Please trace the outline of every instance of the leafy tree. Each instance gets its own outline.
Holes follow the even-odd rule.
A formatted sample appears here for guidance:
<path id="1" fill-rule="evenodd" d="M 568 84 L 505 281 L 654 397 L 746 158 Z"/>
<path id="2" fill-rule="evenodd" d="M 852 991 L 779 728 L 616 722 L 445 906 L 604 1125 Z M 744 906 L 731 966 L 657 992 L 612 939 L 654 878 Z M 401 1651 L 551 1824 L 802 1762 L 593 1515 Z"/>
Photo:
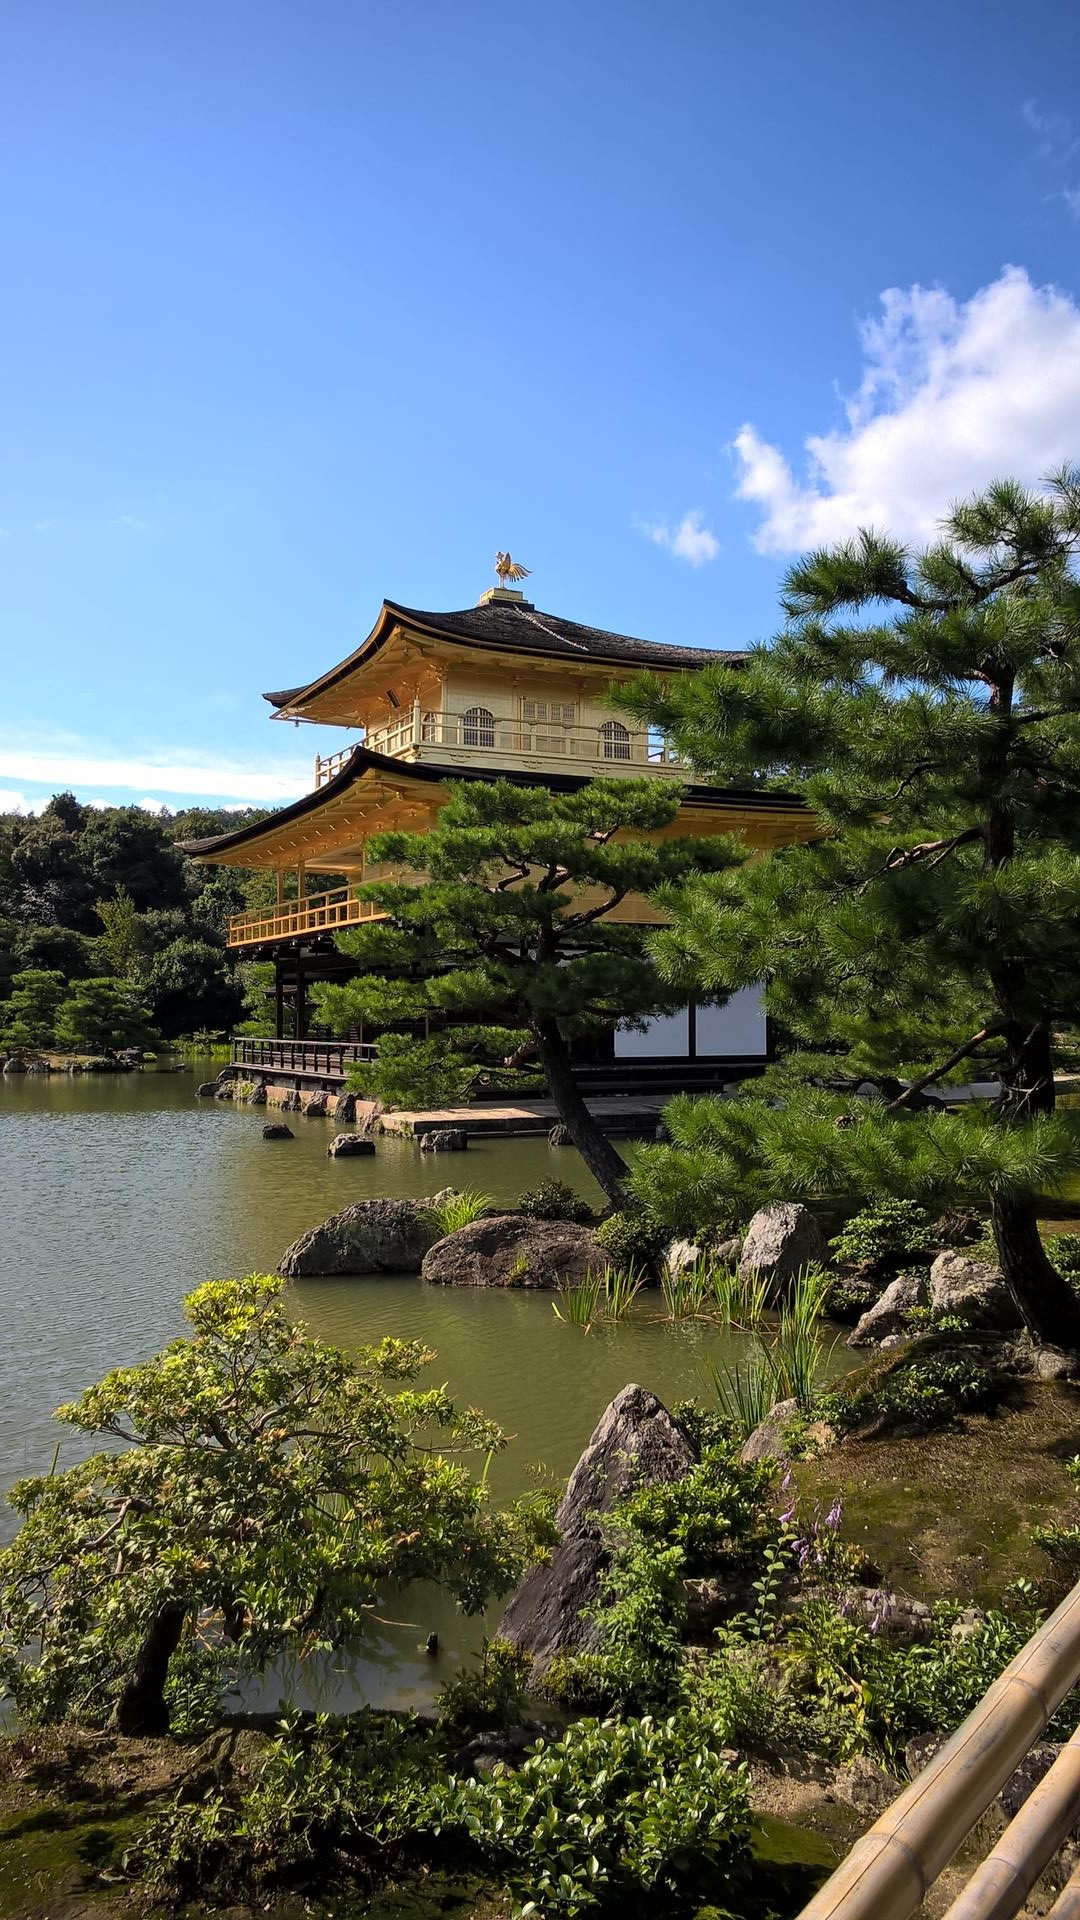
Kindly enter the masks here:
<path id="1" fill-rule="evenodd" d="M 203 941 L 181 937 L 163 948 L 151 961 L 142 978 L 141 989 L 156 1025 L 168 1038 L 202 1029 L 215 1029 L 229 1026 L 240 1009 L 241 998 L 237 983 L 222 951 Z"/>
<path id="2" fill-rule="evenodd" d="M 5 1044 L 20 1047 L 39 1047 L 49 1045 L 54 1036 L 57 1012 L 65 994 L 65 982 L 62 974 L 55 970 L 29 969 L 15 974 L 12 979 L 10 995 L 4 1004 L 3 1023 L 0 1035 Z"/>
<path id="3" fill-rule="evenodd" d="M 363 963 L 363 974 L 345 986 L 320 989 L 320 1015 L 342 1031 L 359 1021 L 376 1028 L 426 1018 L 473 1016 L 499 1028 L 500 1045 L 519 1035 L 539 1060 L 563 1123 L 600 1185 L 616 1199 L 628 1172 L 624 1161 L 594 1121 L 575 1081 L 570 1045 L 574 1037 L 677 1007 L 683 996 L 667 987 L 647 949 L 643 928 L 611 918 L 621 903 L 696 872 L 731 866 L 744 855 L 732 839 L 649 839 L 673 821 L 682 797 L 664 782 L 615 778 L 593 781 L 571 795 L 508 782 L 450 782 L 451 799 L 427 834 L 389 833 L 369 842 L 369 856 L 425 876 L 420 884 L 397 879 L 369 883 L 360 892 L 389 916 L 342 937 L 339 944 Z M 402 1065 L 399 1048 L 393 1060 L 399 1090 Z"/>
<path id="4" fill-rule="evenodd" d="M 93 886 L 95 899 L 113 896 L 122 886 L 130 895 L 137 910 L 187 905 L 183 857 L 168 837 L 159 819 L 137 806 L 90 810 L 79 841 L 79 858 Z"/>
<path id="5" fill-rule="evenodd" d="M 85 977 L 95 970 L 96 957 L 94 944 L 87 936 L 62 926 L 25 925 L 16 932 L 13 943 L 14 956 L 19 970 L 40 969 L 58 971 L 67 979 Z"/>
<path id="6" fill-rule="evenodd" d="M 53 1030 L 57 1047 L 94 1054 L 109 1053 L 119 1048 L 150 1046 L 156 1038 L 149 1024 L 145 1009 L 132 987 L 111 977 L 90 978 L 73 984 L 56 1007 Z"/>
<path id="7" fill-rule="evenodd" d="M 94 907 L 105 932 L 100 936 L 100 945 L 113 972 L 122 979 L 130 978 L 135 971 L 140 950 L 139 915 L 131 896 L 126 887 L 120 885 L 112 899 L 99 899 Z"/>
<path id="8" fill-rule="evenodd" d="M 1004 481 L 948 515 L 941 541 L 916 557 L 877 533 L 810 556 L 790 570 L 782 599 L 789 623 L 773 647 L 753 649 L 744 670 L 715 665 L 663 689 L 641 683 L 628 696 L 632 710 L 670 729 L 693 764 L 736 781 L 795 792 L 813 808 L 823 825 L 819 840 L 667 897 L 674 923 L 654 943 L 665 976 L 727 988 L 763 979 L 769 1008 L 797 1045 L 831 1057 L 832 1070 L 907 1072 L 916 1083 L 892 1103 L 899 1111 L 973 1055 L 1002 1082 L 993 1132 L 975 1115 L 950 1123 L 957 1164 L 968 1127 L 978 1136 L 963 1189 L 977 1185 L 989 1203 L 1002 1268 L 1028 1326 L 1042 1336 L 1080 1344 L 1080 1306 L 1049 1263 L 1036 1230 L 1036 1191 L 1019 1177 L 1023 1162 L 1046 1166 L 1037 1139 L 1024 1136 L 1054 1109 L 1054 1058 L 1060 1029 L 1080 1016 L 1080 949 L 1074 936 L 1080 900 L 1080 611 L 1080 473 L 1063 472 L 1041 496 Z M 878 1109 L 836 1133 L 831 1162 L 845 1149 L 866 1163 L 876 1134 L 883 1166 L 889 1157 L 892 1116 Z M 1076 1139 L 1056 1130 L 1055 1178 L 1080 1162 Z"/>
<path id="9" fill-rule="evenodd" d="M 482 1414 L 456 1409 L 443 1387 L 421 1391 L 411 1382 L 433 1355 L 417 1344 L 387 1339 L 352 1358 L 311 1338 L 283 1309 L 280 1279 L 257 1277 L 202 1285 L 184 1303 L 192 1332 L 143 1365 L 117 1370 L 58 1413 L 62 1420 L 104 1441 L 104 1448 L 66 1471 L 24 1480 L 8 1496 L 23 1522 L 15 1541 L 0 1553 L 0 1677 L 21 1710 L 36 1718 L 91 1717 L 130 1733 L 159 1733 L 169 1726 L 166 1687 L 171 1659 L 199 1631 L 232 1640 L 238 1658 L 262 1663 L 283 1651 L 353 1644 L 367 1632 L 376 1596 L 389 1582 L 437 1581 L 471 1613 L 516 1580 L 541 1526 L 529 1509 L 489 1512 L 484 1488 L 457 1455 L 489 1453 L 503 1437 Z"/>

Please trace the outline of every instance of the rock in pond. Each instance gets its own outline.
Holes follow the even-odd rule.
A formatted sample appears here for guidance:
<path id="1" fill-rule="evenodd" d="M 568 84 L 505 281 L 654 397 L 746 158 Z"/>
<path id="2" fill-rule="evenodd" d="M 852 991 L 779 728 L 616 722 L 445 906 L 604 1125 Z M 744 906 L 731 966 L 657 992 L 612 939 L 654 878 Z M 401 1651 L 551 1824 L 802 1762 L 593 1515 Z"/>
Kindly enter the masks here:
<path id="1" fill-rule="evenodd" d="M 418 1273 L 425 1254 L 435 1239 L 437 1229 L 426 1217 L 427 1200 L 375 1198 L 354 1203 L 305 1233 L 284 1253 L 277 1272 L 288 1278 L 368 1274 L 375 1272 Z"/>
<path id="2" fill-rule="evenodd" d="M 976 1328 L 1004 1331 L 1016 1328 L 1020 1323 L 1020 1316 L 999 1269 L 990 1264 L 973 1259 L 961 1251 L 946 1251 L 938 1255 L 930 1270 L 930 1303 L 937 1313 L 959 1316 Z"/>
<path id="3" fill-rule="evenodd" d="M 685 1239 L 675 1239 L 664 1249 L 663 1260 L 669 1274 L 673 1277 L 678 1277 L 696 1266 L 702 1257 L 702 1249 L 700 1245 Z"/>
<path id="4" fill-rule="evenodd" d="M 768 1280 L 768 1304 L 773 1305 L 787 1297 L 798 1273 L 805 1267 L 826 1261 L 827 1250 L 821 1230 L 812 1212 L 799 1203 L 781 1203 L 764 1208 L 753 1216 L 745 1238 L 739 1263 L 740 1274 L 756 1273 Z"/>
<path id="5" fill-rule="evenodd" d="M 197 1098 L 215 1098 L 218 1090 L 217 1082 L 205 1082 L 199 1084 L 195 1090 Z"/>
<path id="6" fill-rule="evenodd" d="M 744 1442 L 738 1456 L 742 1463 L 756 1463 L 771 1459 L 782 1460 L 786 1458 L 788 1449 L 787 1433 L 791 1422 L 799 1416 L 799 1404 L 797 1399 L 789 1398 L 775 1404 Z"/>
<path id="7" fill-rule="evenodd" d="M 535 1218 L 520 1214 L 497 1214 L 479 1219 L 432 1244 L 422 1261 L 422 1278 L 436 1284 L 478 1287 L 553 1288 L 582 1282 L 591 1268 L 595 1273 L 607 1268 L 608 1258 L 591 1228 L 569 1222 Z"/>
<path id="8" fill-rule="evenodd" d="M 851 1347 L 875 1344 L 890 1336 L 905 1333 L 905 1316 L 912 1308 L 926 1305 L 929 1297 L 927 1287 L 919 1274 L 902 1274 L 890 1283 L 879 1298 L 861 1317 L 846 1342 Z"/>
<path id="9" fill-rule="evenodd" d="M 467 1150 L 469 1143 L 469 1138 L 466 1128 L 451 1128 L 432 1129 L 423 1133 L 419 1139 L 420 1152 L 453 1152 Z"/>
<path id="10" fill-rule="evenodd" d="M 342 1132 L 335 1136 L 326 1149 L 329 1157 L 347 1157 L 360 1156 L 373 1157 L 376 1152 L 375 1143 L 363 1134 L 356 1132 Z"/>
<path id="11" fill-rule="evenodd" d="M 608 1558 L 599 1523 L 600 1517 L 638 1486 L 666 1484 L 684 1477 L 698 1457 L 691 1440 L 655 1395 L 636 1384 L 629 1384 L 608 1405 L 572 1473 L 555 1518 L 562 1537 L 547 1563 L 533 1567 L 510 1599 L 499 1629 L 500 1635 L 532 1656 L 537 1677 L 561 1652 L 593 1650 L 598 1644 L 598 1629 L 581 1615 L 599 1599 L 599 1580 Z"/>
<path id="12" fill-rule="evenodd" d="M 291 1139 L 295 1137 L 290 1127 L 285 1122 L 267 1122 L 262 1129 L 262 1139 L 267 1140 L 278 1140 Z"/>
<path id="13" fill-rule="evenodd" d="M 573 1145 L 568 1128 L 563 1123 L 557 1123 L 550 1130 L 547 1137 L 549 1147 L 557 1148 Z"/>

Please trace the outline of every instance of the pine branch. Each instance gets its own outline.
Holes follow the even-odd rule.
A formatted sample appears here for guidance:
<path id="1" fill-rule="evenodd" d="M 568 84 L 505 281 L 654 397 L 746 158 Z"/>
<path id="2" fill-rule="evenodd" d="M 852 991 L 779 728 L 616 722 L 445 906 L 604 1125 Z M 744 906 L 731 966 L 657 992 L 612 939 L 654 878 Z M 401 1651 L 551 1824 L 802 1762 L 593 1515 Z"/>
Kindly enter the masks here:
<path id="1" fill-rule="evenodd" d="M 935 1067 L 917 1079 L 886 1107 L 885 1112 L 891 1112 L 903 1109 L 913 1097 L 950 1070 L 986 1040 L 999 1036 L 1003 1030 L 1002 1023 L 994 1022 L 985 1026 Z"/>

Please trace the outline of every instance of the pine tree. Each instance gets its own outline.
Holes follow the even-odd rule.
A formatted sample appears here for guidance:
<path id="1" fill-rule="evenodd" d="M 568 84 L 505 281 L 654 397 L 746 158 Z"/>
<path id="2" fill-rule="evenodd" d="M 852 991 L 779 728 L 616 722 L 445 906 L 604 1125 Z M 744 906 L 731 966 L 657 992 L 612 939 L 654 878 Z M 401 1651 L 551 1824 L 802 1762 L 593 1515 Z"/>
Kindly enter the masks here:
<path id="1" fill-rule="evenodd" d="M 595 780 L 570 795 L 504 781 L 448 783 L 452 796 L 427 834 L 386 833 L 369 842 L 368 857 L 424 876 L 418 883 L 399 879 L 369 883 L 360 891 L 389 916 L 340 937 L 340 944 L 364 969 L 349 985 L 317 989 L 320 1017 L 342 1032 L 357 1022 L 379 1029 L 414 1020 L 478 1019 L 505 1046 L 519 1039 L 536 1056 L 570 1137 L 605 1192 L 617 1200 L 627 1175 L 626 1163 L 595 1122 L 576 1083 L 570 1045 L 573 1038 L 681 1005 L 681 992 L 666 985 L 647 949 L 644 927 L 611 919 L 623 901 L 684 880 L 691 871 L 717 870 L 742 858 L 738 844 L 726 839 L 650 839 L 675 820 L 680 791 L 656 780 Z M 398 1095 L 403 1064 L 401 1046 L 391 1051 Z M 453 1028 L 437 1045 L 453 1048 Z M 417 1052 L 424 1074 L 428 1057 Z"/>
<path id="2" fill-rule="evenodd" d="M 1029 1327 L 1039 1336 L 1080 1344 L 1080 1308 L 1044 1254 L 1037 1228 L 1036 1193 L 1016 1183 L 1026 1146 L 1016 1134 L 1054 1112 L 1055 1050 L 1080 1010 L 1080 591 L 1074 569 L 1080 542 L 1080 472 L 1065 471 L 1040 495 L 1004 481 L 949 513 L 938 542 L 917 556 L 875 532 L 806 558 L 788 574 L 782 600 L 788 624 L 773 646 L 756 648 L 741 671 L 718 665 L 662 691 L 643 680 L 627 695 L 631 710 L 670 730 L 691 763 L 726 779 L 793 792 L 814 808 L 821 822 L 821 839 L 668 897 L 673 924 L 656 941 L 656 958 L 668 977 L 727 989 L 760 977 L 770 1010 L 796 1046 L 831 1053 L 834 1068 L 908 1074 L 915 1083 L 894 1102 L 901 1111 L 973 1056 L 1001 1083 L 997 1163 L 983 1131 L 968 1177 L 983 1180 L 1003 1271 Z M 880 1109 L 863 1124 L 889 1127 Z"/>

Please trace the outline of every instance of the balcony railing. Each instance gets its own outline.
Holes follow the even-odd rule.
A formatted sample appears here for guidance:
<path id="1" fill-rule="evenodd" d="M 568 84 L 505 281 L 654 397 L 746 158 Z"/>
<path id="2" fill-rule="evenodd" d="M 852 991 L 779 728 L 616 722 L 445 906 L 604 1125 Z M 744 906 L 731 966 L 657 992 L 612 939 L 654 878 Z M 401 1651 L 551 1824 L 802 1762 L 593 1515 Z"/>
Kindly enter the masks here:
<path id="1" fill-rule="evenodd" d="M 371 902 L 359 900 L 353 887 L 340 887 L 321 894 L 290 900 L 274 906 L 249 910 L 230 918 L 228 936 L 228 947 L 244 946 L 348 927 L 385 917 L 384 911 Z"/>
<path id="2" fill-rule="evenodd" d="M 232 1041 L 232 1064 L 239 1069 L 274 1070 L 321 1079 L 343 1080 L 350 1066 L 373 1059 L 377 1051 L 374 1044 L 327 1040 L 311 1041 L 275 1040 L 235 1036 Z"/>
<path id="3" fill-rule="evenodd" d="M 315 755 L 315 786 L 316 790 L 332 781 L 340 772 L 351 756 L 353 748 L 349 747 L 338 751 L 328 756 Z"/>
<path id="4" fill-rule="evenodd" d="M 617 721 L 587 726 L 557 723 L 530 723 L 421 712 L 416 707 L 385 726 L 366 730 L 363 743 L 373 752 L 391 758 L 417 755 L 425 748 L 439 748 L 487 760 L 507 756 L 597 764 L 614 774 L 627 770 L 686 774 L 686 766 L 663 735 L 654 729 L 632 730 Z M 333 779 L 346 762 L 352 749 L 344 749 L 324 758 L 316 757 L 315 780 L 316 790 Z"/>

